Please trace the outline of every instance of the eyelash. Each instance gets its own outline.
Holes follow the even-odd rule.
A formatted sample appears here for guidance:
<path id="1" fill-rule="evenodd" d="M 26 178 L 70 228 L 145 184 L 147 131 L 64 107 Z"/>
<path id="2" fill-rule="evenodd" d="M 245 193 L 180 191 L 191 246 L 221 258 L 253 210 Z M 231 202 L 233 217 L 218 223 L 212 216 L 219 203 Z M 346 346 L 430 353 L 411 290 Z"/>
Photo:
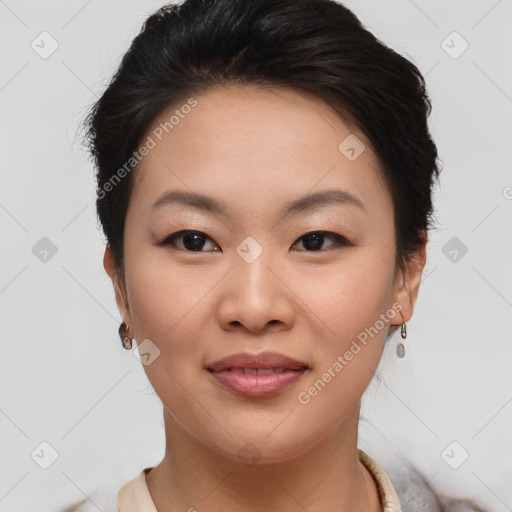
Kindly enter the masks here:
<path id="1" fill-rule="evenodd" d="M 324 231 L 311 231 L 299 237 L 293 245 L 296 245 L 302 239 L 310 235 L 317 234 L 331 239 L 335 243 L 330 248 L 343 247 L 348 247 L 354 245 L 342 236 L 332 232 Z M 170 245 L 179 250 L 183 250 L 190 253 L 199 252 L 212 252 L 213 251 L 190 251 L 186 249 L 182 249 L 176 246 L 174 242 L 176 239 L 180 239 L 187 234 L 194 234 L 206 237 L 205 238 L 213 241 L 210 237 L 199 231 L 191 230 L 182 230 L 168 236 L 157 245 L 162 246 L 166 246 Z M 319 249 L 321 250 L 311 251 L 305 250 L 300 252 L 308 252 L 312 253 L 321 252 L 325 252 L 331 249 Z"/>

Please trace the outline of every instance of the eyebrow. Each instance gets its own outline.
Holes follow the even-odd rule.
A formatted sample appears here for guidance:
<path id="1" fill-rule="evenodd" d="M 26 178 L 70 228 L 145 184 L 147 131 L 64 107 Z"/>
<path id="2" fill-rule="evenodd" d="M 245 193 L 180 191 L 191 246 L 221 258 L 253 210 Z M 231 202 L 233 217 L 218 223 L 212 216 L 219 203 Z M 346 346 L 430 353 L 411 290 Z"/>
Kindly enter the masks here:
<path id="1" fill-rule="evenodd" d="M 347 191 L 336 189 L 330 189 L 314 193 L 286 202 L 280 213 L 281 217 L 302 214 L 318 208 L 337 204 L 354 206 L 364 211 L 365 207 L 361 200 Z M 224 202 L 203 194 L 174 190 L 165 193 L 152 204 L 152 210 L 168 205 L 179 204 L 207 212 L 211 212 L 215 214 L 229 216 L 232 212 L 231 208 Z"/>

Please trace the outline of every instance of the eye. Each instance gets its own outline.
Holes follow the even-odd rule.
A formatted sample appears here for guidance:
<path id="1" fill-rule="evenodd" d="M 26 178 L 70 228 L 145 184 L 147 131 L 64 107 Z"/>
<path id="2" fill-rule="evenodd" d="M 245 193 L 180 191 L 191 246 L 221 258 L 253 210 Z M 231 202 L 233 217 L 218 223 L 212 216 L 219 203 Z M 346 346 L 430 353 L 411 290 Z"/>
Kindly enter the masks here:
<path id="1" fill-rule="evenodd" d="M 323 251 L 326 249 L 321 249 L 321 245 L 322 246 L 326 238 L 333 240 L 333 244 L 331 246 L 337 247 L 338 246 L 350 246 L 351 244 L 349 241 L 340 235 L 331 232 L 317 231 L 307 233 L 299 238 L 297 242 L 302 241 L 303 246 L 305 247 L 307 252 L 314 252 Z"/>
<path id="2" fill-rule="evenodd" d="M 199 231 L 184 230 L 171 234 L 158 244 L 159 246 L 172 245 L 179 249 L 189 252 L 209 252 L 203 250 L 208 241 L 213 242 L 211 238 Z M 307 233 L 299 238 L 292 247 L 301 242 L 307 252 L 319 252 L 326 251 L 322 247 L 326 239 L 332 240 L 331 247 L 348 246 L 352 245 L 347 239 L 335 233 L 322 231 L 316 231 Z M 220 249 L 214 242 L 212 246 L 219 249 L 210 249 L 210 251 L 218 252 Z"/>
<path id="3" fill-rule="evenodd" d="M 194 231 L 184 230 L 170 235 L 158 244 L 161 246 L 168 245 L 173 245 L 180 249 L 190 252 L 209 252 L 202 250 L 207 240 L 213 241 L 210 237 L 198 231 Z M 175 241 L 184 241 L 181 245 Z"/>

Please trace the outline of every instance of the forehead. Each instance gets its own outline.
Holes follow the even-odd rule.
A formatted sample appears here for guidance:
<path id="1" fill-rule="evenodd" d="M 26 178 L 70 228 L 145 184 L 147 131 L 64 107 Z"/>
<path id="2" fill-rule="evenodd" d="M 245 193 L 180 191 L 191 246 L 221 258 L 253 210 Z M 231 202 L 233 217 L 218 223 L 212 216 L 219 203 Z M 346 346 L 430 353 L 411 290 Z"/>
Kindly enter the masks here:
<path id="1" fill-rule="evenodd" d="M 323 188 L 337 186 L 355 192 L 362 187 L 365 196 L 377 196 L 388 191 L 378 169 L 377 161 L 365 136 L 349 122 L 341 117 L 322 99 L 311 93 L 283 87 L 241 86 L 232 85 L 213 88 L 189 98 L 162 111 L 144 137 L 151 137 L 155 146 L 140 163 L 134 174 L 134 195 L 153 201 L 165 188 L 188 189 L 192 191 L 214 191 L 226 198 L 250 200 L 251 195 L 262 199 L 261 195 L 265 189 L 264 197 L 275 202 L 285 195 L 289 198 L 304 194 L 316 186 Z M 347 148 L 356 150 L 356 157 L 346 152 Z"/>

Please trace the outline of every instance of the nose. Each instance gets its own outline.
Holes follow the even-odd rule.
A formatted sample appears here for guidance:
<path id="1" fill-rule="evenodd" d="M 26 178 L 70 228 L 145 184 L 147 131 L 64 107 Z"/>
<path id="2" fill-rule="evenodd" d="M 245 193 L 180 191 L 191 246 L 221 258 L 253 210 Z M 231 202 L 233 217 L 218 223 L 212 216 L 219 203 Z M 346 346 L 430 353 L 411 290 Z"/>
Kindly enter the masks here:
<path id="1" fill-rule="evenodd" d="M 218 320 L 222 328 L 228 331 L 242 330 L 260 334 L 266 331 L 272 332 L 291 329 L 295 316 L 294 303 L 295 295 L 286 282 L 285 272 L 273 261 L 266 257 L 266 252 L 264 251 L 256 260 L 249 263 L 242 258 L 235 257 L 234 266 L 225 278 L 221 291 L 220 305 L 217 310 Z"/>

